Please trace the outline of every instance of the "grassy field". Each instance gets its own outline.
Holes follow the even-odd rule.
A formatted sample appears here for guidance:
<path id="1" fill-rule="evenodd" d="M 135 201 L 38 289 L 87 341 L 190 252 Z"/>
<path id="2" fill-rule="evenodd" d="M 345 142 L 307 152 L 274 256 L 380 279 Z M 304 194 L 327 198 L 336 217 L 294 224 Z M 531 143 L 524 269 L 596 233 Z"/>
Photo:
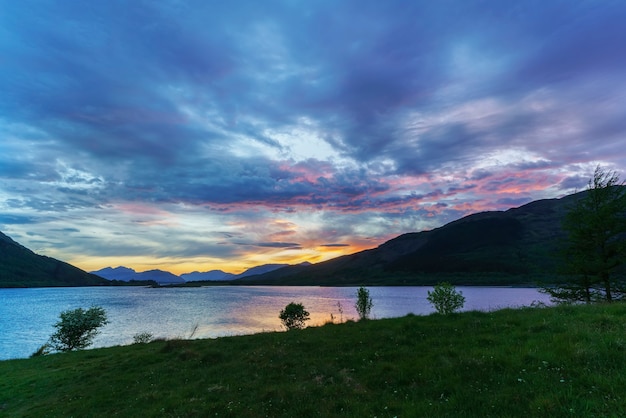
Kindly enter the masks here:
<path id="1" fill-rule="evenodd" d="M 304 330 L 205 340 L 172 340 L 0 362 L 0 416 L 58 417 L 127 416 L 327 417 L 332 416 L 363 417 L 451 417 L 564 416 L 587 417 L 626 416 L 626 304 L 579 306 L 459 313 L 447 317 L 436 315 L 332 324 Z"/>

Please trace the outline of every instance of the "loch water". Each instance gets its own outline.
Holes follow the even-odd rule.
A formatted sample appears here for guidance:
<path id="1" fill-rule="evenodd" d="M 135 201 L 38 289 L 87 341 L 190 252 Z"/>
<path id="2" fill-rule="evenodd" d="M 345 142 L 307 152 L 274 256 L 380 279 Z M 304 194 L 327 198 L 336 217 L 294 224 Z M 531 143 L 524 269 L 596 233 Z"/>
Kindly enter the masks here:
<path id="1" fill-rule="evenodd" d="M 147 332 L 158 338 L 211 338 L 283 330 L 277 314 L 290 302 L 302 303 L 311 314 L 310 326 L 322 325 L 333 317 L 335 322 L 359 318 L 354 307 L 357 287 L 275 286 L 210 286 L 190 288 L 104 287 L 0 289 L 0 360 L 28 357 L 49 339 L 62 311 L 81 307 L 102 306 L 107 312 L 109 322 L 95 339 L 93 347 L 101 347 L 131 344 L 135 334 Z M 410 287 L 368 287 L 373 301 L 372 318 L 402 317 L 408 314 L 425 315 L 435 311 L 426 299 L 431 286 Z M 456 288 L 467 298 L 463 310 L 480 310 L 487 311 L 510 307 L 530 306 L 534 301 L 549 304 L 549 297 L 533 288 L 493 287 L 461 287 Z"/>

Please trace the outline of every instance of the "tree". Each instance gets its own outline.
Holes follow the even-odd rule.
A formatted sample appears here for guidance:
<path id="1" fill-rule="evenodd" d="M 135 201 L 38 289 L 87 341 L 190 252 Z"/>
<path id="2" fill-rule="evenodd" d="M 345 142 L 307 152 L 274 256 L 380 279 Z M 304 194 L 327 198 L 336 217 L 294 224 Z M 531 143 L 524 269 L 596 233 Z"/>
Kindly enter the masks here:
<path id="1" fill-rule="evenodd" d="M 557 287 L 541 289 L 556 301 L 576 302 L 611 301 L 624 298 L 626 291 L 624 285 L 623 270 L 621 278 L 619 269 L 623 267 L 626 257 L 626 188 L 619 181 L 619 177 L 613 170 L 606 171 L 597 166 L 585 192 L 580 197 L 565 216 L 563 227 L 567 234 L 567 239 L 563 253 L 564 259 L 564 270 L 569 276 L 568 282 Z"/>
<path id="2" fill-rule="evenodd" d="M 456 291 L 455 287 L 449 283 L 444 282 L 435 285 L 432 292 L 428 291 L 427 299 L 434 307 L 438 313 L 445 315 L 452 313 L 462 308 L 465 302 L 465 298 L 460 291 Z"/>
<path id="3" fill-rule="evenodd" d="M 95 336 L 99 333 L 99 329 L 108 323 L 106 312 L 103 308 L 94 306 L 86 310 L 79 308 L 61 312 L 59 321 L 54 326 L 57 330 L 50 338 L 50 346 L 57 351 L 69 351 L 83 349 L 91 345 Z"/>
<path id="4" fill-rule="evenodd" d="M 357 300 L 355 306 L 357 312 L 359 316 L 360 320 L 368 319 L 373 305 L 373 302 L 370 296 L 368 289 L 364 288 L 365 287 L 360 287 L 357 291 Z"/>
<path id="5" fill-rule="evenodd" d="M 305 327 L 305 322 L 310 319 L 309 316 L 310 316 L 309 312 L 305 310 L 303 304 L 291 302 L 284 309 L 280 311 L 279 317 L 287 330 L 297 329 L 301 329 Z"/>

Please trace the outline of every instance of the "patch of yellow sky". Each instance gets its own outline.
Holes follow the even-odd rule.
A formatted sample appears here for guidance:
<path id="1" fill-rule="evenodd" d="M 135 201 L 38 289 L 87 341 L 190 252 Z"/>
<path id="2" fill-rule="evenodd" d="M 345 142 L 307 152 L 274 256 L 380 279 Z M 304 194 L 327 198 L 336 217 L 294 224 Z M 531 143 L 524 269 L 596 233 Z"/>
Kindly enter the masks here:
<path id="1" fill-rule="evenodd" d="M 178 204 L 173 207 L 135 203 L 113 205 L 108 208 L 115 213 L 114 219 L 125 219 L 115 231 L 99 228 L 93 234 L 102 240 L 107 240 L 107 234 L 115 234 L 113 240 L 119 240 L 119 233 L 139 246 L 147 248 L 144 256 L 135 254 L 108 256 L 75 253 L 64 257 L 60 254 L 49 254 L 87 271 L 94 271 L 107 267 L 125 266 L 139 272 L 158 269 L 178 274 L 216 270 L 237 274 L 256 266 L 266 264 L 298 264 L 304 262 L 316 263 L 379 245 L 368 240 L 350 239 L 348 243 L 343 241 L 335 242 L 332 238 L 315 235 L 317 216 L 295 215 L 296 219 L 274 218 L 270 212 L 264 217 L 248 222 L 241 219 L 232 221 L 219 214 L 207 213 L 206 209 Z M 163 251 L 158 251 L 160 255 L 154 255 L 164 242 L 168 244 L 174 255 L 176 241 L 171 239 L 172 228 L 197 242 L 200 247 L 206 243 L 210 244 L 205 254 L 190 256 L 163 255 Z M 211 254 L 211 246 L 231 246 L 230 251 L 224 251 L 227 255 Z M 141 225 L 141 234 L 137 236 L 131 231 L 124 231 L 123 224 Z M 294 248 L 257 245 L 259 243 L 286 243 L 295 242 Z M 236 237 L 230 239 L 225 237 L 222 242 L 210 242 L 219 233 Z M 242 244 L 237 237 L 248 237 L 240 240 L 249 244 Z M 342 246 L 330 246 L 326 244 L 342 244 Z"/>
<path id="2" fill-rule="evenodd" d="M 221 270 L 225 272 L 237 274 L 241 273 L 249 268 L 265 264 L 298 264 L 304 262 L 316 263 L 363 250 L 372 247 L 365 245 L 349 245 L 338 247 L 314 245 L 310 247 L 304 246 L 300 249 L 279 249 L 273 248 L 251 247 L 244 253 L 233 259 L 224 259 L 207 256 L 186 258 L 170 257 L 133 256 L 96 257 L 80 255 L 65 261 L 86 271 L 94 271 L 106 267 L 113 267 L 124 266 L 140 272 L 156 269 L 164 270 L 178 275 L 197 271 L 204 272 L 214 270 Z"/>

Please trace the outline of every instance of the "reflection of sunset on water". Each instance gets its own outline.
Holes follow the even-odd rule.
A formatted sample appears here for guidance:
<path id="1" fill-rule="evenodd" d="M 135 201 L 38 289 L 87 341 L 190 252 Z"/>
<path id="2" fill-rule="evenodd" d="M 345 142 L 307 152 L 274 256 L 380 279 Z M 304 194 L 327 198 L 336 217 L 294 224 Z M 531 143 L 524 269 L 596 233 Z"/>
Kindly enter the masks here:
<path id="1" fill-rule="evenodd" d="M 278 317 L 280 312 L 290 302 L 302 303 L 312 316 L 306 326 L 319 326 L 329 321 L 332 312 L 336 323 L 358 319 L 355 309 L 357 287 L 281 287 L 259 286 L 216 286 L 214 287 L 187 288 L 100 287 L 84 288 L 10 289 L 0 289 L 0 318 L 0 359 L 14 357 L 27 357 L 44 342 L 61 311 L 89 302 L 105 309 L 110 321 L 94 341 L 94 347 L 130 344 L 137 333 L 150 333 L 156 338 L 170 339 L 211 338 L 265 332 L 285 331 Z M 418 315 L 432 313 L 433 309 L 426 299 L 429 287 L 368 287 L 373 303 L 371 319 L 405 316 L 410 313 Z M 467 299 L 464 310 L 490 310 L 507 307 L 530 305 L 535 300 L 548 301 L 548 296 L 530 288 L 458 287 Z M 338 312 L 337 302 L 342 303 L 343 315 Z"/>

